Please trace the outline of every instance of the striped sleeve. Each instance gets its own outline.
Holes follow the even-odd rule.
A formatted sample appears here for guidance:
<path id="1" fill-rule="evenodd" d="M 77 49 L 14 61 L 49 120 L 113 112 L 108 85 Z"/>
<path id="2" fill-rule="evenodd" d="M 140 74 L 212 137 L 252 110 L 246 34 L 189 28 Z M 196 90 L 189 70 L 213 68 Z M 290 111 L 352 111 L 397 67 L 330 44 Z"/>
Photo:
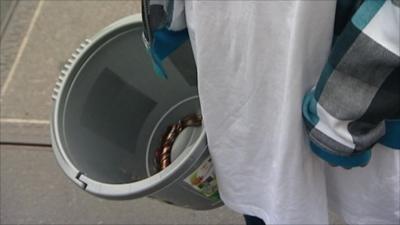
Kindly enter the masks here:
<path id="1" fill-rule="evenodd" d="M 303 104 L 303 116 L 310 139 L 312 151 L 320 157 L 331 164 L 349 168 L 368 165 L 371 155 L 370 148 L 380 140 L 384 140 L 395 148 L 399 147 L 400 137 L 400 30 L 400 16 L 399 1 L 366 0 L 357 10 L 344 29 L 336 39 L 327 62 L 322 72 L 316 87 L 306 94 Z"/>

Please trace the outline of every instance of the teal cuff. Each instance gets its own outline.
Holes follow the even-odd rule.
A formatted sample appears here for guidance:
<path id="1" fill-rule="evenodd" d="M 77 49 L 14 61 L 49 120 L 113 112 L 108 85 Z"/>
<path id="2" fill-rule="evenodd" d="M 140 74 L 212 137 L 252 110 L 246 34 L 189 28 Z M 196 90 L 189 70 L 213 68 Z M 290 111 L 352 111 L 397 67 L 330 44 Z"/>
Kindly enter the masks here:
<path id="1" fill-rule="evenodd" d="M 331 164 L 333 166 L 338 166 L 342 167 L 346 169 L 350 169 L 354 167 L 362 167 L 366 166 L 369 162 L 371 158 L 371 150 L 366 150 L 359 152 L 355 152 L 348 156 L 343 156 L 335 154 L 321 147 L 315 143 L 311 141 L 310 140 L 310 145 L 311 149 L 317 156 Z"/>

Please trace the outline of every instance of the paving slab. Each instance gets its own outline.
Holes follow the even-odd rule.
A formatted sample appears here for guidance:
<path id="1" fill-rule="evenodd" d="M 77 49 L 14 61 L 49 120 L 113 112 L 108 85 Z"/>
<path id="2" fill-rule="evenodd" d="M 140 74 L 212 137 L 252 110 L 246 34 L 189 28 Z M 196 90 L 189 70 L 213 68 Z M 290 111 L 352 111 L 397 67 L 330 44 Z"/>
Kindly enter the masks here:
<path id="1" fill-rule="evenodd" d="M 38 1 L 24 1 L 23 4 L 17 4 L 17 1 L 13 0 L 14 4 L 10 1 L 6 1 L 0 0 L 1 2 L 0 7 L 2 7 L 2 18 L 6 19 L 8 17 L 7 29 L 4 29 L 3 25 L 5 25 L 3 20 L 2 20 L 0 47 L 0 84 L 2 89 L 5 83 L 6 78 L 9 73 L 15 59 L 17 55 L 19 49 L 28 29 L 30 23 L 38 4 Z M 14 5 L 16 6 L 12 13 L 12 16 L 8 14 L 12 8 L 10 8 Z"/>
<path id="2" fill-rule="evenodd" d="M 50 137 L 50 124 L 46 121 L 39 121 L 31 120 L 28 124 L 24 119 L 23 121 L 12 119 L 3 119 L 0 124 L 0 143 L 28 144 L 39 145 L 50 145 L 51 142 Z"/>
<path id="3" fill-rule="evenodd" d="M 134 0 L 124 0 L 112 1 L 96 0 L 66 1 L 62 0 L 52 1 L 20 1 L 18 5 L 1 42 L 1 94 L 0 98 L 1 104 L 1 126 L 8 129 L 2 131 L 2 142 L 13 142 L 18 139 L 32 140 L 37 139 L 41 144 L 49 139 L 38 139 L 35 134 L 24 131 L 23 127 L 41 126 L 39 130 L 46 130 L 45 134 L 39 136 L 48 136 L 48 125 L 44 123 L 49 120 L 52 107 L 51 94 L 61 68 L 66 61 L 83 40 L 93 35 L 106 26 L 123 17 L 140 12 L 140 1 Z M 14 134 L 23 133 L 28 136 L 12 136 L 9 131 Z M 20 124 L 7 122 L 13 120 L 19 120 Z M 26 123 L 21 125 L 22 121 Z"/>
<path id="4" fill-rule="evenodd" d="M 1 145 L 0 190 L 1 201 L 0 206 L 0 224 L 7 224 L 187 224 L 243 224 L 242 216 L 223 207 L 208 211 L 197 211 L 175 207 L 147 198 L 125 201 L 116 201 L 100 199 L 85 192 L 69 181 L 58 166 L 50 148 L 13 146 Z"/>
<path id="5" fill-rule="evenodd" d="M 13 1 L 7 0 L 1 0 L 0 3 L 0 20 L 2 25 L 3 23 L 4 22 L 7 15 L 8 10 L 11 8 L 12 2 Z"/>
<path id="6" fill-rule="evenodd" d="M 1 0 L 0 3 L 0 39 L 2 35 L 4 30 L 5 30 L 11 17 L 18 2 L 17 0 Z"/>
<path id="7" fill-rule="evenodd" d="M 10 118 L 48 120 L 51 107 L 51 93 L 57 78 L 60 72 L 60 68 L 84 39 L 91 36 L 114 21 L 126 16 L 139 12 L 139 1 L 40 1 L 35 12 L 37 16 L 33 18 L 31 22 L 33 27 L 32 31 L 28 35 L 28 39 L 22 56 L 17 63 L 17 67 L 14 73 L 8 75 L 7 79 L 12 79 L 7 86 L 3 86 L 3 102 L 2 117 Z M 18 4 L 22 5 L 30 1 L 23 1 Z"/>

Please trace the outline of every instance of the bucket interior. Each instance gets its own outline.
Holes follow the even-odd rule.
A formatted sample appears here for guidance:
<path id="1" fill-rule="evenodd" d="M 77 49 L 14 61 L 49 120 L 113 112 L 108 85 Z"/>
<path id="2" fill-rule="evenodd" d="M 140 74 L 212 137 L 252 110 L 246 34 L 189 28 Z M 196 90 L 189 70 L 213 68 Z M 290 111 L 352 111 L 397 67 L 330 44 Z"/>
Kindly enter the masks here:
<path id="1" fill-rule="evenodd" d="M 67 79 L 60 95 L 60 108 L 57 117 L 59 133 L 58 138 L 64 154 L 79 171 L 94 180 L 103 183 L 116 184 L 129 183 L 144 179 L 157 172 L 152 164 L 155 150 L 160 144 L 160 140 L 167 127 L 187 115 L 200 112 L 200 107 L 197 95 L 195 72 L 188 73 L 184 68 L 176 68 L 172 60 L 167 60 L 166 65 L 169 76 L 166 80 L 158 77 L 154 74 L 152 64 L 142 41 L 142 28 L 140 24 L 134 24 L 109 33 L 92 45 L 80 59 L 72 73 L 68 75 Z M 202 134 L 201 129 L 191 133 L 193 142 Z M 175 54 L 182 54 L 178 50 Z"/>

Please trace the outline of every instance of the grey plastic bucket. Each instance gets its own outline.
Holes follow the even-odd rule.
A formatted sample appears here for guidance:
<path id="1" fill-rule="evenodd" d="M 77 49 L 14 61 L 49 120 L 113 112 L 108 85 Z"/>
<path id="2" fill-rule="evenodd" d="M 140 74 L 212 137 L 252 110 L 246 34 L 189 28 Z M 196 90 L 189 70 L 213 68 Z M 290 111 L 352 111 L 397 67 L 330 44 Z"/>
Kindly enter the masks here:
<path id="1" fill-rule="evenodd" d="M 172 62 L 167 60 L 166 67 L 170 76 L 167 80 L 161 79 L 154 75 L 151 61 L 142 40 L 142 27 L 140 14 L 121 19 L 98 33 L 93 37 L 84 41 L 65 66 L 57 83 L 53 93 L 54 107 L 51 122 L 51 134 L 53 147 L 58 163 L 70 179 L 86 191 L 98 196 L 113 199 L 132 199 L 148 196 L 178 206 L 201 210 L 214 208 L 222 205 L 218 192 L 206 141 L 205 131 L 201 128 L 187 128 L 179 136 L 174 144 L 174 159 L 170 166 L 160 172 L 155 169 L 154 157 L 155 151 L 160 144 L 160 140 L 167 127 L 189 114 L 201 112 L 197 94 L 197 85 L 196 76 L 188 72 L 184 73 L 177 69 Z"/>

